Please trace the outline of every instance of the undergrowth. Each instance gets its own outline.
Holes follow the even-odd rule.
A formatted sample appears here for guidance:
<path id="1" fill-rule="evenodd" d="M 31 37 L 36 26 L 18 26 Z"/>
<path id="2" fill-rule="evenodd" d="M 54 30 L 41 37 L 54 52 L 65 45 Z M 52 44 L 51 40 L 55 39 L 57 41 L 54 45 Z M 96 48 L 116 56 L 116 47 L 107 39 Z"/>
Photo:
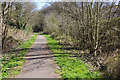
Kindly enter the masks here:
<path id="1" fill-rule="evenodd" d="M 2 64 L 1 65 L 2 67 L 1 72 L 2 70 L 2 74 L 1 78 L 7 78 L 11 76 L 19 74 L 19 72 L 22 68 L 21 67 L 25 60 L 23 58 L 26 54 L 28 51 L 28 50 L 34 42 L 36 40 L 37 36 L 36 33 L 33 37 L 32 35 L 32 38 L 28 40 L 19 46 L 18 47 L 17 49 L 11 50 L 10 50 L 8 54 L 3 54 L 2 57 L 2 62 L 1 60 Z"/>
<path id="2" fill-rule="evenodd" d="M 50 49 L 55 57 L 55 60 L 58 65 L 60 68 L 61 74 L 61 78 L 67 78 L 72 79 L 72 78 L 76 79 L 81 78 L 100 78 L 100 76 L 99 71 L 91 72 L 87 69 L 91 67 L 90 66 L 86 66 L 82 60 L 79 58 L 81 57 L 77 58 L 79 57 L 70 56 L 72 55 L 67 53 L 63 50 L 65 49 L 62 49 L 62 46 L 58 44 L 60 42 L 56 41 L 58 40 L 52 39 L 50 35 L 42 34 L 40 35 L 44 35 L 46 37 L 48 44 L 50 48 Z"/>

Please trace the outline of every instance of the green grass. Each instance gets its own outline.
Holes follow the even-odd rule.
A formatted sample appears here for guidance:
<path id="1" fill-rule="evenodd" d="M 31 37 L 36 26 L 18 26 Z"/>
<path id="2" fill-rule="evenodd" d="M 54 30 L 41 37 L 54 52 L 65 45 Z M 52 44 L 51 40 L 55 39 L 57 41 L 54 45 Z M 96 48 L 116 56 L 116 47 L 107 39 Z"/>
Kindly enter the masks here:
<path id="1" fill-rule="evenodd" d="M 70 78 L 68 79 L 72 78 L 76 78 L 74 79 L 81 78 L 100 78 L 100 75 L 98 71 L 92 72 L 91 73 L 88 69 L 89 67 L 84 64 L 84 62 L 79 58 L 71 57 L 70 58 L 71 54 L 68 54 L 63 51 L 65 50 L 63 50 L 61 45 L 58 45 L 58 41 L 55 41 L 57 40 L 51 38 L 50 35 L 42 34 L 40 35 L 44 35 L 46 38 L 51 51 L 53 52 L 55 57 L 56 57 L 55 60 L 59 67 L 60 67 L 61 73 L 61 78 Z"/>
<path id="2" fill-rule="evenodd" d="M 19 72 L 21 69 L 21 67 L 25 60 L 23 58 L 26 54 L 28 51 L 28 50 L 34 42 L 36 40 L 37 36 L 36 34 L 33 36 L 31 36 L 33 37 L 22 44 L 21 44 L 17 49 L 13 50 L 10 51 L 15 53 L 11 53 L 2 55 L 2 78 L 7 78 L 11 76 L 11 75 L 15 75 L 19 74 Z M 18 52 L 15 52 L 16 51 Z"/>

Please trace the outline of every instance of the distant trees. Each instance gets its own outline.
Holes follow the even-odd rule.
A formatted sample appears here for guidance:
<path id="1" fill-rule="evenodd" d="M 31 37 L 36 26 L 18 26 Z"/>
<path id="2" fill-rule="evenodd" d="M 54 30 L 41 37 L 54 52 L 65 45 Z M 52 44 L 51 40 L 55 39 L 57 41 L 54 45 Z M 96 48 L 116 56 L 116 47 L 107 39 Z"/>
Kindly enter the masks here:
<path id="1" fill-rule="evenodd" d="M 46 24 L 43 22 L 45 22 L 43 13 L 40 12 L 42 11 L 35 11 L 34 14 L 34 16 L 32 16 L 32 20 L 29 22 L 33 23 L 31 24 L 33 29 L 33 32 L 36 32 L 43 31 L 43 29 Z"/>
<path id="2" fill-rule="evenodd" d="M 45 21 L 46 19 L 47 26 L 45 30 L 46 31 L 49 33 L 52 33 L 52 31 L 56 32 L 57 32 L 59 36 L 60 34 L 66 36 L 66 42 L 72 42 L 74 46 L 75 47 L 76 47 L 83 50 L 88 49 L 92 55 L 93 53 L 95 57 L 98 53 L 100 53 L 104 52 L 104 48 L 108 46 L 114 46 L 118 44 L 118 36 L 117 32 L 119 29 L 118 25 L 120 17 L 119 17 L 118 13 L 119 9 L 119 5 L 116 5 L 115 2 L 110 3 L 100 2 L 90 2 L 92 3 L 84 2 L 73 2 L 68 3 L 68 2 L 66 3 L 55 3 L 47 9 L 44 9 L 43 12 L 46 12 L 45 17 Z M 56 26 L 53 24 L 57 24 Z M 110 48 L 113 49 L 113 48 L 114 47 Z M 60 16 L 62 17 L 57 17 Z M 50 29 L 51 31 L 49 31 Z M 59 30 L 59 34 L 58 32 Z M 69 41 L 70 40 L 72 41 Z"/>

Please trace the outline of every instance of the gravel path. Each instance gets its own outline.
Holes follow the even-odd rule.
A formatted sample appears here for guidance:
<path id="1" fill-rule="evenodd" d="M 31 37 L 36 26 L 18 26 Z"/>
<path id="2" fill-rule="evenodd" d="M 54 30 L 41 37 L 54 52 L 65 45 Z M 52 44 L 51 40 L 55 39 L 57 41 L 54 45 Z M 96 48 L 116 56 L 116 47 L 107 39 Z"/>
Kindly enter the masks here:
<path id="1" fill-rule="evenodd" d="M 53 56 L 49 49 L 48 48 L 46 40 L 44 36 L 40 35 L 39 34 L 36 40 L 29 50 L 29 52 L 28 52 L 26 57 L 25 58 L 26 61 L 23 66 L 23 70 L 21 70 L 20 74 L 15 77 L 17 78 L 58 78 L 58 74 L 55 73 L 55 72 L 57 68 L 57 67 L 54 63 Z"/>

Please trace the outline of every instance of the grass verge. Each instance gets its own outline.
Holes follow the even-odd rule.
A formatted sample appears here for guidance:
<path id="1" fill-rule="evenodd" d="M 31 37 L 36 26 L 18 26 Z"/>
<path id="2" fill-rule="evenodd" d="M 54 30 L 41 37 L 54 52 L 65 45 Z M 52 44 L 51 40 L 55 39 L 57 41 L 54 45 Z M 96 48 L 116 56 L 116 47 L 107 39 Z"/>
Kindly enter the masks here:
<path id="1" fill-rule="evenodd" d="M 50 35 L 42 34 L 40 35 L 44 35 L 46 38 L 51 51 L 52 51 L 55 57 L 55 60 L 59 67 L 60 67 L 61 73 L 61 78 L 70 78 L 68 79 L 72 78 L 70 79 L 75 78 L 75 79 L 82 78 L 100 78 L 100 75 L 98 71 L 92 72 L 91 72 L 87 69 L 91 67 L 90 66 L 86 66 L 82 60 L 81 60 L 79 56 L 79 58 L 74 56 L 70 56 L 72 55 L 67 53 L 63 50 L 65 49 L 62 49 L 62 46 L 58 44 L 58 41 L 54 39 L 52 39 Z"/>
<path id="2" fill-rule="evenodd" d="M 36 33 L 33 37 L 32 35 L 32 38 L 28 40 L 24 43 L 20 45 L 17 49 L 11 50 L 10 50 L 8 54 L 4 54 L 2 55 L 2 59 L 1 63 L 2 61 L 1 67 L 2 65 L 2 70 L 1 68 L 2 73 L 1 80 L 3 78 L 7 78 L 12 76 L 15 75 L 19 74 L 19 72 L 22 68 L 21 67 L 25 60 L 23 58 L 26 54 L 28 51 L 28 50 L 32 45 L 36 39 L 37 37 Z"/>

